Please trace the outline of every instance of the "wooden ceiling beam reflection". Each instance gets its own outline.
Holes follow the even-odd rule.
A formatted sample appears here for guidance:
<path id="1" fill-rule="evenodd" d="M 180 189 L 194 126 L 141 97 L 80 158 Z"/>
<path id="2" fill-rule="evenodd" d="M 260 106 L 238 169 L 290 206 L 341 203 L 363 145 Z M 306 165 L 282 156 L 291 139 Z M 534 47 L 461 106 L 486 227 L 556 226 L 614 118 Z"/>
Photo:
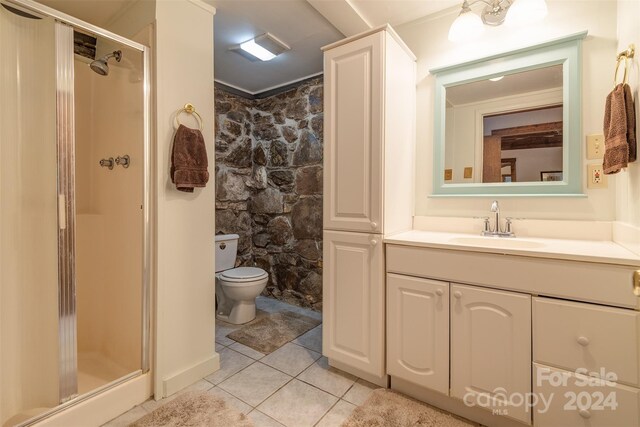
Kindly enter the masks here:
<path id="1" fill-rule="evenodd" d="M 544 148 L 562 147 L 563 143 L 562 122 L 552 122 L 548 123 L 522 126 L 492 130 L 492 136 L 501 136 L 501 151 L 510 150 Z"/>

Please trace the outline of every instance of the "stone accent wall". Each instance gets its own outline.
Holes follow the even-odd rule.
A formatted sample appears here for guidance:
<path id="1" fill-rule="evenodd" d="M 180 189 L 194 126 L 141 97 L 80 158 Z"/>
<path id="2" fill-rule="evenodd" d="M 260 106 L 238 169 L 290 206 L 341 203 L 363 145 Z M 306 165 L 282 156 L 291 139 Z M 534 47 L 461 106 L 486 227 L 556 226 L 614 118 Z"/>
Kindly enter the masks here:
<path id="1" fill-rule="evenodd" d="M 249 100 L 215 88 L 216 127 L 216 234 L 240 234 L 238 265 L 261 267 L 269 273 L 269 282 L 263 294 L 300 306 L 322 310 L 322 227 L 323 79 L 319 77 L 304 82 L 285 92 L 265 99 Z"/>

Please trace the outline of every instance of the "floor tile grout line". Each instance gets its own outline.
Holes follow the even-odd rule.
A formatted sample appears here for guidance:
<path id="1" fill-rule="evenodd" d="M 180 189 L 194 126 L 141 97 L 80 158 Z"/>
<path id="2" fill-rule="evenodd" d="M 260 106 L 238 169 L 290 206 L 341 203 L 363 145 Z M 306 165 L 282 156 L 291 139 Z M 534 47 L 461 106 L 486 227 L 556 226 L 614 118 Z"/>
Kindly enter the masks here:
<path id="1" fill-rule="evenodd" d="M 256 411 L 260 413 L 271 420 L 272 420 L 277 423 L 281 425 L 284 425 L 272 417 L 268 415 L 256 408 L 254 408 L 254 410 L 250 412 L 249 416 L 252 412 L 256 412 Z"/>
<path id="2" fill-rule="evenodd" d="M 318 425 L 328 414 L 341 400 L 339 397 L 338 400 L 326 411 L 314 425 L 314 427 Z"/>

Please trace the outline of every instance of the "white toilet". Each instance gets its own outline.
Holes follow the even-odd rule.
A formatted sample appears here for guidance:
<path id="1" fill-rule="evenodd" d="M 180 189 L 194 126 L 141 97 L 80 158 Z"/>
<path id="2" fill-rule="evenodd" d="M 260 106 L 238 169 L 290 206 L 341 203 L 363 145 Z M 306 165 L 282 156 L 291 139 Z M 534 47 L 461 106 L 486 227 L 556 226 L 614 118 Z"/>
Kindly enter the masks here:
<path id="1" fill-rule="evenodd" d="M 234 268 L 236 259 L 239 235 L 235 234 L 228 235 L 215 235 L 215 242 L 216 246 L 215 254 L 216 290 L 217 308 L 216 317 L 229 323 L 236 324 L 244 324 L 254 319 L 256 315 L 255 299 L 264 289 L 268 281 L 268 273 L 260 268 L 250 267 L 242 267 Z"/>

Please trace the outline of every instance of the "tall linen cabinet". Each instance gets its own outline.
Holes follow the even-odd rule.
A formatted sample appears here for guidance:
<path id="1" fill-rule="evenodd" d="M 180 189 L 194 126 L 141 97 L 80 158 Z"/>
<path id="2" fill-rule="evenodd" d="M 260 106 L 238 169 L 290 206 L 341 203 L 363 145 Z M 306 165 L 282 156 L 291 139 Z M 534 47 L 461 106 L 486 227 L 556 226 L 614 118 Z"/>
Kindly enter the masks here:
<path id="1" fill-rule="evenodd" d="M 323 285 L 323 352 L 331 365 L 383 386 L 387 385 L 385 362 L 385 272 L 383 236 L 412 228 L 415 122 L 415 56 L 390 26 L 386 25 L 324 47 L 324 148 L 323 251 L 324 260 Z"/>

